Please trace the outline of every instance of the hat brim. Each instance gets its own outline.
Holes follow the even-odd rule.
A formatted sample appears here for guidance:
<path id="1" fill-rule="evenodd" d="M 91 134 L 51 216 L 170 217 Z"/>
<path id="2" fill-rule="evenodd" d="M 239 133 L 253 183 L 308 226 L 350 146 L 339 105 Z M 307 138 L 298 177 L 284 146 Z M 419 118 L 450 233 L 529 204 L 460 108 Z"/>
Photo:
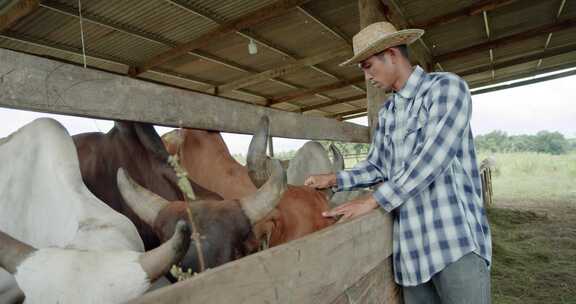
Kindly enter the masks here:
<path id="1" fill-rule="evenodd" d="M 391 47 L 405 44 L 408 45 L 412 43 L 418 39 L 424 34 L 424 30 L 418 29 L 406 29 L 395 32 L 380 39 L 374 42 L 373 44 L 347 60 L 341 63 L 340 66 L 348 66 L 359 63 L 366 59 Z"/>

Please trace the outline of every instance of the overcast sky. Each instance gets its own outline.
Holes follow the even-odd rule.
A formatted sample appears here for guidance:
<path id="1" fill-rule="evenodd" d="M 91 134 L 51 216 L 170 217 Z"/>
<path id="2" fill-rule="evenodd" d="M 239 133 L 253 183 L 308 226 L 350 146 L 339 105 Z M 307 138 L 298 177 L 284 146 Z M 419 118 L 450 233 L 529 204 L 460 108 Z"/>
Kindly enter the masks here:
<path id="1" fill-rule="evenodd" d="M 576 75 L 555 80 L 538 83 L 526 86 L 473 96 L 473 113 L 471 125 L 475 135 L 483 134 L 496 130 L 502 130 L 512 134 L 533 134 L 541 130 L 558 131 L 567 137 L 576 138 Z M 85 132 L 101 131 L 106 132 L 112 127 L 113 123 L 109 121 L 31 112 L 0 108 L 0 138 L 8 135 L 24 125 L 39 117 L 51 117 L 61 122 L 72 135 Z M 233 154 L 245 154 L 247 150 L 251 136 L 234 134 L 224 134 L 224 139 Z M 296 149 L 307 141 L 275 138 L 274 143 L 274 151 L 287 151 Z M 352 121 L 365 125 L 367 120 L 363 117 Z M 167 132 L 170 128 L 157 127 L 160 134 Z"/>

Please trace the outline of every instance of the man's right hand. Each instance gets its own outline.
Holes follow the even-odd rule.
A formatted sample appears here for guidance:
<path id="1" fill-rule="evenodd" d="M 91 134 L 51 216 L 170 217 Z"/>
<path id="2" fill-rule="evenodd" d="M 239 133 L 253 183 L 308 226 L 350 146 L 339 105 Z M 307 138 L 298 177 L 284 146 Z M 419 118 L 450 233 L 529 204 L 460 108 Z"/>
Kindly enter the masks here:
<path id="1" fill-rule="evenodd" d="M 305 186 L 307 186 L 318 189 L 325 189 L 334 186 L 336 186 L 337 182 L 335 173 L 329 173 L 331 174 L 326 174 L 312 175 L 307 178 L 304 183 Z"/>

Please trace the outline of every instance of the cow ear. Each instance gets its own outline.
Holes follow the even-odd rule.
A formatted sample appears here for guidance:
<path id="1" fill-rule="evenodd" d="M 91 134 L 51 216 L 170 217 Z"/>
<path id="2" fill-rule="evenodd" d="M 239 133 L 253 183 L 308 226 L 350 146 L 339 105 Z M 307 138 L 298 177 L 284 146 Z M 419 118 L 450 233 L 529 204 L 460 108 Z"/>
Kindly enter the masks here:
<path id="1" fill-rule="evenodd" d="M 154 128 L 154 126 L 150 124 L 138 123 L 134 123 L 134 129 L 138 138 L 140 142 L 145 148 L 159 159 L 163 161 L 167 161 L 169 155 L 166 149 L 162 140 Z"/>
<path id="2" fill-rule="evenodd" d="M 152 227 L 153 227 L 157 217 L 161 210 L 165 208 L 169 205 L 169 202 L 156 194 L 143 187 L 134 181 L 123 168 L 119 168 L 117 174 L 117 185 L 121 195 L 125 202 L 136 215 L 146 223 Z"/>
<path id="3" fill-rule="evenodd" d="M 332 153 L 333 159 L 333 170 L 335 173 L 339 171 L 341 171 L 345 169 L 344 157 L 343 156 L 339 150 L 334 144 L 330 144 L 329 148 Z"/>
<path id="4" fill-rule="evenodd" d="M 4 232 L 0 231 L 0 267 L 5 269 L 12 274 L 14 274 L 23 261 L 36 251 L 35 248 L 27 244 L 13 238 Z"/>

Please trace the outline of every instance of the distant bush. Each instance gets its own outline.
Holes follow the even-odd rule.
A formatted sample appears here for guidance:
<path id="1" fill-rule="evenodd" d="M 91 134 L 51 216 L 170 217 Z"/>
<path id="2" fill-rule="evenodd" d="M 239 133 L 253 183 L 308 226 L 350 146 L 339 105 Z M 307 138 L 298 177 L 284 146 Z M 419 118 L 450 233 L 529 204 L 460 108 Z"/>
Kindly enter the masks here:
<path id="1" fill-rule="evenodd" d="M 561 133 L 557 132 L 541 131 L 534 135 L 509 135 L 505 132 L 499 130 L 483 135 L 475 136 L 475 143 L 477 150 L 485 152 L 531 152 L 546 153 L 556 155 L 564 154 L 572 150 L 576 150 L 576 139 L 566 139 Z"/>

